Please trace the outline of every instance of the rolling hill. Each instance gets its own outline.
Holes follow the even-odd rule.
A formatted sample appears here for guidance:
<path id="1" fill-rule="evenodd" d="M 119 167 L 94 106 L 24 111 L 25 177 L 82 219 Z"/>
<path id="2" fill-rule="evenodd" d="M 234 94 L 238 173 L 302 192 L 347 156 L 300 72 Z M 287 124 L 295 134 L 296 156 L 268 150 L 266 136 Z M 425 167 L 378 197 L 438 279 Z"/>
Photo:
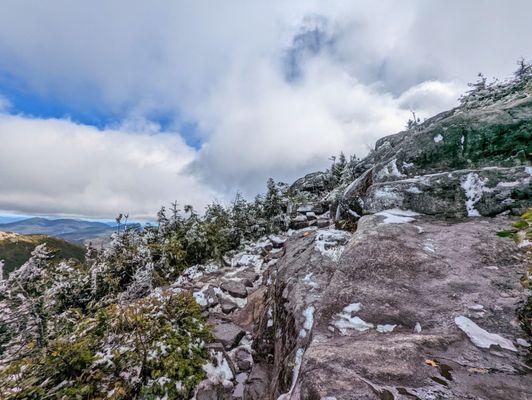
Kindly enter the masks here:
<path id="1" fill-rule="evenodd" d="M 57 257 L 60 259 L 68 259 L 72 258 L 83 262 L 85 250 L 82 246 L 68 242 L 62 239 L 56 238 L 41 234 L 31 234 L 25 235 L 8 232 L 0 232 L 0 260 L 4 260 L 4 265 L 3 270 L 5 279 L 11 272 L 19 267 L 28 260 L 34 248 L 39 244 L 46 243 L 49 249 L 58 251 Z"/>

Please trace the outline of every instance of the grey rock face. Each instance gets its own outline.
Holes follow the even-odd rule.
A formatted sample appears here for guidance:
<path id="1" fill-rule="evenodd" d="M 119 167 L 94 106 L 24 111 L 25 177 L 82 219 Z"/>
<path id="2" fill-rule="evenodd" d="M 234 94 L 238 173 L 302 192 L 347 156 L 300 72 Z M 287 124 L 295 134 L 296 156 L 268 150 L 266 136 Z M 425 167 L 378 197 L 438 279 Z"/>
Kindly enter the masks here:
<path id="1" fill-rule="evenodd" d="M 368 188 L 365 193 L 356 200 L 352 199 L 351 204 L 355 204 L 355 208 L 362 209 L 366 212 L 373 213 L 388 209 L 397 208 L 410 210 L 425 214 L 446 217 L 487 216 L 494 216 L 507 210 L 515 210 L 515 214 L 522 213 L 530 203 L 532 196 L 531 183 L 532 167 L 524 167 L 505 168 L 497 167 L 490 167 L 485 169 L 475 170 L 461 170 L 399 180 L 375 183 Z"/>
<path id="2" fill-rule="evenodd" d="M 362 171 L 359 177 L 344 190 L 340 197 L 338 216 L 342 218 L 358 218 L 355 214 L 361 215 L 396 207 L 407 207 L 415 211 L 436 215 L 458 217 L 470 215 L 464 203 L 468 200 L 478 203 L 476 210 L 480 215 L 489 216 L 508 210 L 516 216 L 532 205 L 530 184 L 532 144 L 532 96 L 526 96 L 517 100 L 502 101 L 480 109 L 455 109 L 433 117 L 414 129 L 380 139 L 374 151 L 356 166 Z M 469 200 L 465 186 L 469 186 L 473 191 L 474 198 Z M 473 177 L 467 182 L 462 181 L 471 173 Z"/>
<path id="3" fill-rule="evenodd" d="M 529 293 L 520 285 L 519 276 L 527 268 L 525 259 L 514 243 L 495 234 L 513 224 L 508 214 L 518 214 L 531 205 L 532 99 L 529 86 L 523 95 L 503 97 L 480 108 L 465 107 L 440 114 L 413 129 L 378 140 L 375 150 L 351 170 L 354 181 L 334 188 L 329 173 L 312 173 L 296 181 L 287 191 L 291 230 L 284 236 L 268 236 L 227 261 L 225 267 L 199 278 L 197 282 L 184 281 L 182 289 L 193 288 L 199 301 L 207 296 L 206 308 L 219 348 L 232 366 L 233 376 L 220 383 L 202 383 L 197 398 L 272 400 L 439 399 L 494 399 L 507 400 L 532 398 L 530 371 L 523 361 L 531 342 L 514 315 L 517 306 Z M 329 228 L 333 223 L 354 233 Z M 215 291 L 219 304 L 207 300 Z"/>
<path id="4" fill-rule="evenodd" d="M 512 242 L 496 236 L 496 232 L 512 223 L 505 216 L 494 219 L 477 218 L 462 222 L 443 221 L 419 215 L 410 223 L 385 223 L 379 216 L 366 216 L 359 221 L 358 229 L 335 263 L 328 253 L 320 253 L 314 242 L 314 234 L 291 240 L 287 245 L 286 255 L 279 262 L 277 276 L 266 299 L 276 316 L 273 326 L 261 324 L 254 339 L 257 363 L 252 367 L 270 371 L 268 384 L 262 383 L 263 392 L 251 398 L 274 398 L 289 392 L 289 399 L 319 399 L 333 397 L 339 400 L 398 398 L 467 398 L 520 399 L 530 396 L 530 376 L 521 374 L 524 367 L 517 352 L 494 347 L 488 349 L 477 346 L 456 324 L 455 317 L 466 316 L 486 332 L 516 343 L 523 333 L 514 319 L 515 304 L 527 295 L 515 275 L 525 269 L 525 262 Z M 471 304 L 481 304 L 483 308 L 472 309 Z"/>
<path id="5" fill-rule="evenodd" d="M 289 190 L 293 191 L 306 192 L 317 194 L 325 190 L 329 182 L 329 178 L 328 174 L 321 172 L 315 172 L 306 175 L 303 177 L 297 180 L 291 185 Z"/>
<path id="6" fill-rule="evenodd" d="M 237 304 L 235 303 L 224 299 L 220 302 L 221 310 L 224 314 L 228 314 L 234 311 L 238 308 Z"/>
<path id="7" fill-rule="evenodd" d="M 196 400 L 227 400 L 231 399 L 231 388 L 226 388 L 220 385 L 218 385 L 209 380 L 205 380 L 201 381 L 196 390 Z"/>

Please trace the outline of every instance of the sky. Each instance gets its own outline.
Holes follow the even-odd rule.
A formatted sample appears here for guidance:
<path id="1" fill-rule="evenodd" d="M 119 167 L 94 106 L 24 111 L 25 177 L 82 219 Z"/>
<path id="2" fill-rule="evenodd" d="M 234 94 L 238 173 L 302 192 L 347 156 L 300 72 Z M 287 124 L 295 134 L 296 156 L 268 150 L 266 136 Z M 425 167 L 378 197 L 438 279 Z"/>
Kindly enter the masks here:
<path id="1" fill-rule="evenodd" d="M 458 98 L 481 71 L 489 78 L 508 78 L 516 68 L 516 59 L 532 57 L 532 2 L 525 0 L 503 1 L 424 0 L 386 1 L 249 1 L 139 1 L 129 0 L 74 2 L 67 0 L 34 1 L 22 0 L 0 0 L 0 214 L 63 216 L 106 219 L 125 211 L 137 220 L 152 219 L 160 206 L 176 200 L 181 204 L 192 204 L 199 210 L 212 201 L 228 202 L 238 190 L 249 198 L 264 190 L 267 177 L 289 182 L 305 174 L 328 167 L 330 156 L 341 151 L 363 157 L 380 137 L 402 131 L 413 109 L 422 119 L 456 106 Z"/>

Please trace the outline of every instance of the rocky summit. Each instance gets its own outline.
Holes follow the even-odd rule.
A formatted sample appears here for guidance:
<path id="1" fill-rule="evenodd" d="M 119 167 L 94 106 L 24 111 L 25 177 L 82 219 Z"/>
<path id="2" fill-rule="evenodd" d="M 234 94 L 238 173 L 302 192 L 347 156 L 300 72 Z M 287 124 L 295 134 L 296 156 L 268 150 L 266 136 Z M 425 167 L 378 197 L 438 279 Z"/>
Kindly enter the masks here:
<path id="1" fill-rule="evenodd" d="M 526 302 L 529 291 L 520 278 L 530 267 L 530 243 L 526 238 L 517 243 L 499 235 L 531 206 L 532 95 L 529 86 L 508 88 L 466 100 L 461 107 L 440 114 L 403 132 L 379 140 L 374 151 L 354 165 L 352 180 L 330 188 L 330 173 L 312 173 L 296 181 L 286 191 L 301 200 L 288 206 L 290 230 L 281 235 L 265 237 L 229 259 L 223 268 L 188 269 L 176 286 L 191 290 L 214 328 L 215 343 L 210 345 L 213 360 L 210 375 L 198 385 L 196 400 L 234 399 L 323 400 L 387 399 L 532 399 L 532 381 L 527 356 L 530 346 L 530 319 L 519 320 L 517 310 Z M 351 227 L 350 232 L 337 227 Z"/>
<path id="2" fill-rule="evenodd" d="M 99 352 L 83 359 L 87 366 L 50 390 L 53 394 L 76 381 L 90 394 L 107 390 L 111 398 L 190 398 L 212 400 L 498 399 L 503 400 L 532 398 L 529 277 L 532 272 L 530 236 L 532 197 L 532 82 L 529 75 L 516 80 L 479 89 L 463 98 L 461 106 L 421 122 L 413 121 L 405 131 L 380 139 L 367 158 L 350 160 L 347 167 L 312 173 L 288 185 L 270 183 L 264 209 L 272 208 L 269 232 L 261 236 L 260 221 L 248 221 L 254 240 L 246 240 L 236 249 L 217 239 L 213 241 L 210 262 L 197 263 L 203 248 L 190 238 L 201 237 L 200 230 L 211 231 L 210 218 L 221 218 L 224 210 L 214 207 L 207 211 L 205 228 L 192 211 L 178 243 L 168 232 L 180 232 L 177 215 L 171 223 L 161 212 L 158 229 L 137 237 L 124 232 L 123 246 L 142 249 L 127 259 L 112 244 L 99 259 L 88 256 L 89 272 L 79 278 L 87 302 L 72 303 L 92 316 L 80 326 L 83 334 L 93 328 L 90 340 Z M 143 361 L 134 359 L 137 347 L 131 332 L 139 328 L 128 320 L 108 334 L 99 322 L 122 316 L 147 319 L 140 336 L 155 341 Z M 190 293 L 200 309 L 195 313 L 174 315 L 181 309 L 164 307 L 168 295 Z M 184 248 L 192 266 L 171 275 L 167 267 L 177 265 Z M 40 393 L 16 384 L 3 393 L 16 400 L 18 393 Z M 183 351 L 183 344 L 195 338 L 182 359 L 170 364 L 169 357 Z M 185 318 L 191 329 L 184 333 L 174 319 Z M 244 218 L 247 214 L 234 206 L 231 219 Z M 5 299 L 1 304 L 6 316 L 14 310 Z M 23 376 L 27 370 L 7 370 L 11 377 Z M 191 310 L 189 303 L 182 299 L 171 302 Z M 29 267 L 24 265 L 14 277 L 28 274 Z M 118 276 L 114 264 L 128 267 Z M 160 325 L 156 333 L 149 330 L 155 320 Z M 15 357 L 14 349 L 5 344 L 9 357 Z M 100 380 L 104 366 L 110 378 Z M 99 380 L 88 385 L 87 375 Z M 73 274 L 72 268 L 62 265 L 62 270 Z M 154 240 L 164 230 L 163 241 Z M 194 371 L 189 381 L 184 371 Z M 115 304 L 125 308 L 117 314 Z M 68 343 L 77 343 L 73 333 Z"/>

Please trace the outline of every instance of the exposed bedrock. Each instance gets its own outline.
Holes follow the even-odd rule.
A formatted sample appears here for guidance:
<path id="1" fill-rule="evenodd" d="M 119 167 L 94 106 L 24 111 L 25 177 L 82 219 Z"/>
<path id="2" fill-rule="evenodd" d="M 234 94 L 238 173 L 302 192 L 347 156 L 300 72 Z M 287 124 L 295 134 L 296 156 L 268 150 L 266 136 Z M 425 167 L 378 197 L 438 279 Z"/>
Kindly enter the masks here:
<path id="1" fill-rule="evenodd" d="M 429 217 L 411 216 L 401 223 L 388 223 L 386 215 L 362 217 L 357 232 L 348 242 L 338 259 L 319 251 L 315 233 L 289 240 L 285 256 L 278 262 L 275 280 L 264 299 L 266 306 L 253 338 L 255 368 L 264 372 L 259 385 L 256 380 L 246 391 L 249 399 L 413 399 L 483 398 L 490 399 L 524 399 L 532 395 L 530 374 L 520 357 L 527 349 L 517 343 L 524 335 L 515 316 L 516 305 L 525 298 L 526 292 L 519 283 L 518 275 L 524 270 L 524 261 L 513 243 L 496 236 L 496 231 L 508 225 L 506 217 L 491 219 L 479 218 L 461 222 L 444 222 Z M 265 391 L 257 393 L 260 385 Z"/>

